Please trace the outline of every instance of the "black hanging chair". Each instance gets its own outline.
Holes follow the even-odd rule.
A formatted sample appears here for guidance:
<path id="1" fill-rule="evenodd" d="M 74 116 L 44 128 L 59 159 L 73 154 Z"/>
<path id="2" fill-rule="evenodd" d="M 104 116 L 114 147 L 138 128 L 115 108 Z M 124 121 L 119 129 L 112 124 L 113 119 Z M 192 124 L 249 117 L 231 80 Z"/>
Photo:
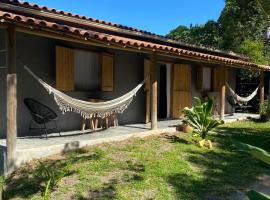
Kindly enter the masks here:
<path id="1" fill-rule="evenodd" d="M 46 137 L 47 139 L 48 137 L 48 130 L 53 130 L 47 128 L 46 124 L 52 122 L 55 124 L 55 128 L 52 129 L 55 130 L 59 133 L 60 137 L 61 136 L 60 132 L 58 128 L 57 123 L 56 121 L 58 117 L 57 115 L 52 109 L 45 105 L 35 100 L 30 98 L 26 98 L 25 100 L 24 98 L 24 103 L 30 112 L 32 117 L 32 118 L 29 124 L 29 131 L 31 134 L 32 130 L 42 130 Z M 38 128 L 33 128 L 32 125 L 33 121 L 38 124 L 41 125 L 43 126 Z"/>

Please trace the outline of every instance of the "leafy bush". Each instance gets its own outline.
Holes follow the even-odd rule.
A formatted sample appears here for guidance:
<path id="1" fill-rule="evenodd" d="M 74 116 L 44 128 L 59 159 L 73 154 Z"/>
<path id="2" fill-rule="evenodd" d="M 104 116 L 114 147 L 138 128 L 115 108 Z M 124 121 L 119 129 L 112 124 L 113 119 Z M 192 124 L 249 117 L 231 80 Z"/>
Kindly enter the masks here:
<path id="1" fill-rule="evenodd" d="M 196 134 L 200 135 L 201 138 L 204 139 L 206 138 L 207 134 L 218 126 L 224 123 L 222 120 L 218 120 L 213 118 L 212 114 L 213 104 L 213 99 L 209 97 L 207 101 L 202 103 L 202 102 L 199 97 L 195 97 L 195 101 L 196 101 L 195 105 L 190 109 L 186 107 L 183 111 L 185 118 L 184 122 L 191 126 Z"/>

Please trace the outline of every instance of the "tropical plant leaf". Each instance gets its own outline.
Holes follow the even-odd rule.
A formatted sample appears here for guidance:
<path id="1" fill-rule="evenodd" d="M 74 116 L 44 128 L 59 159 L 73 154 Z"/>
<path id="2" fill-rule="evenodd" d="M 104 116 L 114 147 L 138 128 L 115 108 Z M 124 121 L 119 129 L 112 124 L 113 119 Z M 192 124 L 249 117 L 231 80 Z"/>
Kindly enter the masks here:
<path id="1" fill-rule="evenodd" d="M 202 103 L 200 98 L 196 97 L 194 97 L 195 101 L 196 106 L 197 105 L 201 105 L 201 103 Z"/>
<path id="2" fill-rule="evenodd" d="M 247 197 L 248 195 L 249 200 L 270 200 L 270 196 L 267 195 L 253 190 L 251 190 L 247 192 Z"/>
<path id="3" fill-rule="evenodd" d="M 211 114 L 213 106 L 213 99 L 211 98 L 210 97 L 206 106 L 206 112 L 205 110 L 206 114 L 205 112 L 206 116 L 209 116 Z"/>
<path id="4" fill-rule="evenodd" d="M 201 99 L 197 97 L 195 97 L 195 105 L 191 108 L 186 108 L 182 111 L 185 117 L 185 122 L 189 124 L 193 129 L 194 132 L 197 133 L 204 139 L 208 133 L 208 132 L 212 130 L 221 124 L 223 124 L 223 121 L 217 120 L 212 117 L 213 99 L 209 98 L 207 101 L 202 103 Z"/>
<path id="5" fill-rule="evenodd" d="M 239 149 L 248 153 L 257 159 L 258 159 L 264 162 L 269 165 L 270 165 L 270 154 L 264 150 L 260 148 L 247 144 L 239 142 L 234 142 L 235 146 Z"/>

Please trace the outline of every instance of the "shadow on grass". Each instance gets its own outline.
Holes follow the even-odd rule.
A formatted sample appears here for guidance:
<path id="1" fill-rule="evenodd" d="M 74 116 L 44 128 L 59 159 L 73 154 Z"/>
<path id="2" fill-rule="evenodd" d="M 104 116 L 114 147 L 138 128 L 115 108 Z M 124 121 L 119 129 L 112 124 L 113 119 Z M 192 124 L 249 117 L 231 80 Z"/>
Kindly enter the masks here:
<path id="1" fill-rule="evenodd" d="M 177 173 L 170 174 L 167 178 L 168 183 L 173 186 L 177 199 L 235 199 L 233 195 L 240 191 L 244 192 L 248 186 L 256 181 L 258 176 L 264 173 L 269 173 L 269 168 L 258 160 L 254 159 L 244 152 L 240 152 L 232 145 L 231 141 L 236 140 L 258 146 L 269 151 L 270 149 L 269 143 L 270 141 L 270 128 L 255 128 L 253 129 L 247 128 L 222 127 L 218 130 L 222 132 L 222 134 L 208 137 L 215 142 L 216 146 L 213 150 L 190 149 L 184 150 L 185 158 L 191 165 L 191 170 Z M 192 172 L 197 170 L 201 171 L 199 176 Z"/>
<path id="2" fill-rule="evenodd" d="M 187 151 L 188 155 L 187 160 L 198 170 L 200 170 L 202 175 L 199 177 L 195 176 L 192 171 L 180 173 L 172 174 L 168 176 L 168 182 L 175 188 L 175 192 L 178 199 L 231 199 L 230 196 L 232 193 L 245 190 L 249 184 L 255 181 L 257 176 L 261 174 L 263 170 L 258 161 L 250 159 L 249 155 L 243 155 L 239 152 L 231 153 L 224 153 L 211 151 L 204 153 L 197 151 Z"/>
<path id="3" fill-rule="evenodd" d="M 184 138 L 179 137 L 175 135 L 171 135 L 165 134 L 167 135 L 164 135 L 165 140 L 166 139 L 171 143 L 177 143 L 190 144 L 190 142 L 189 141 L 184 139 Z"/>
<path id="4" fill-rule="evenodd" d="M 93 160 L 99 160 L 102 156 L 99 152 L 91 153 L 87 154 L 81 150 L 78 150 L 68 153 L 65 158 L 61 160 L 46 160 L 41 162 L 34 167 L 29 164 L 17 172 L 13 174 L 8 178 L 5 191 L 5 195 L 7 199 L 18 198 L 30 199 L 32 195 L 36 194 L 41 193 L 45 190 L 46 184 L 48 180 L 48 172 L 53 172 L 55 175 L 55 179 L 59 180 L 64 177 L 70 176 L 76 173 L 76 171 L 69 168 L 72 164 L 81 163 Z M 44 173 L 44 167 L 47 170 Z M 85 154 L 78 154 L 83 153 Z"/>
<path id="5" fill-rule="evenodd" d="M 231 139 L 250 144 L 264 149 L 265 150 L 270 152 L 270 144 L 269 146 L 270 140 L 270 123 L 253 123 L 256 124 L 255 126 L 250 128 L 248 127 L 222 127 L 217 130 L 221 132 L 224 134 L 218 135 L 217 135 L 216 139 L 220 141 L 223 140 L 229 136 L 230 138 Z M 221 144 L 222 146 L 222 142 L 220 142 Z M 269 125 L 269 127 L 266 126 Z"/>
<path id="6" fill-rule="evenodd" d="M 93 190 L 89 190 L 86 194 L 82 195 L 83 194 L 77 195 L 76 195 L 71 199 L 86 200 L 92 199 L 99 200 L 105 200 L 116 199 L 116 186 L 118 182 L 116 179 L 110 179 L 108 183 L 106 183 L 98 189 Z"/>

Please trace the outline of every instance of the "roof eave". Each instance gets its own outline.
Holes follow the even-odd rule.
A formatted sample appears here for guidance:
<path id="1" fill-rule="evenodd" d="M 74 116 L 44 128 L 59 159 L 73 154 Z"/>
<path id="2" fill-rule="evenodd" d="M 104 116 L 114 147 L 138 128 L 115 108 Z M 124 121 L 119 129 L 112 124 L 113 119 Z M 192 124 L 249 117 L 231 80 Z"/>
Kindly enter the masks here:
<path id="1" fill-rule="evenodd" d="M 83 16 L 76 15 L 62 11 L 58 11 L 54 9 L 48 9 L 47 7 L 43 7 L 36 5 L 32 5 L 26 2 L 27 4 L 19 2 L 16 2 L 20 4 L 18 5 L 14 3 L 11 2 L 7 3 L 1 3 L 0 7 L 18 12 L 22 12 L 39 16 L 46 17 L 51 17 L 60 20 L 79 22 L 83 24 L 98 28 L 103 28 L 101 29 L 113 31 L 121 34 L 122 33 L 132 36 L 140 37 L 146 39 L 150 39 L 155 40 L 160 42 L 164 42 L 172 45 L 177 45 L 176 48 L 193 48 L 194 51 L 196 51 L 195 49 L 215 54 L 219 54 L 222 56 L 229 57 L 235 59 L 247 60 L 240 55 L 234 53 L 226 52 L 221 50 L 209 48 L 202 46 L 194 45 L 174 40 L 152 33 L 133 28 L 129 27 L 121 28 L 126 26 L 124 26 L 112 23 L 99 20 L 89 20 L 90 18 Z"/>
<path id="2" fill-rule="evenodd" d="M 61 31 L 57 31 L 47 27 L 43 27 L 43 28 L 33 25 L 26 24 L 18 22 L 11 21 L 4 19 L 6 20 L 0 20 L 3 23 L 0 23 L 3 28 L 7 27 L 7 25 L 11 23 L 16 25 L 16 31 L 36 35 L 69 41 L 74 42 L 104 47 L 117 49 L 148 54 L 155 52 L 160 55 L 167 57 L 171 57 L 199 62 L 216 64 L 221 65 L 225 65 L 229 67 L 234 67 L 247 69 L 252 70 L 257 70 L 270 71 L 270 66 L 260 65 L 248 62 L 231 59 L 194 52 L 184 50 L 176 48 L 169 48 L 172 50 L 165 50 L 157 48 L 141 47 L 135 45 L 127 44 L 122 44 L 115 41 L 109 41 L 105 39 L 94 38 L 90 37 L 85 37 L 81 35 L 76 34 L 67 32 L 63 30 Z M 198 57 L 199 54 L 202 57 Z"/>

